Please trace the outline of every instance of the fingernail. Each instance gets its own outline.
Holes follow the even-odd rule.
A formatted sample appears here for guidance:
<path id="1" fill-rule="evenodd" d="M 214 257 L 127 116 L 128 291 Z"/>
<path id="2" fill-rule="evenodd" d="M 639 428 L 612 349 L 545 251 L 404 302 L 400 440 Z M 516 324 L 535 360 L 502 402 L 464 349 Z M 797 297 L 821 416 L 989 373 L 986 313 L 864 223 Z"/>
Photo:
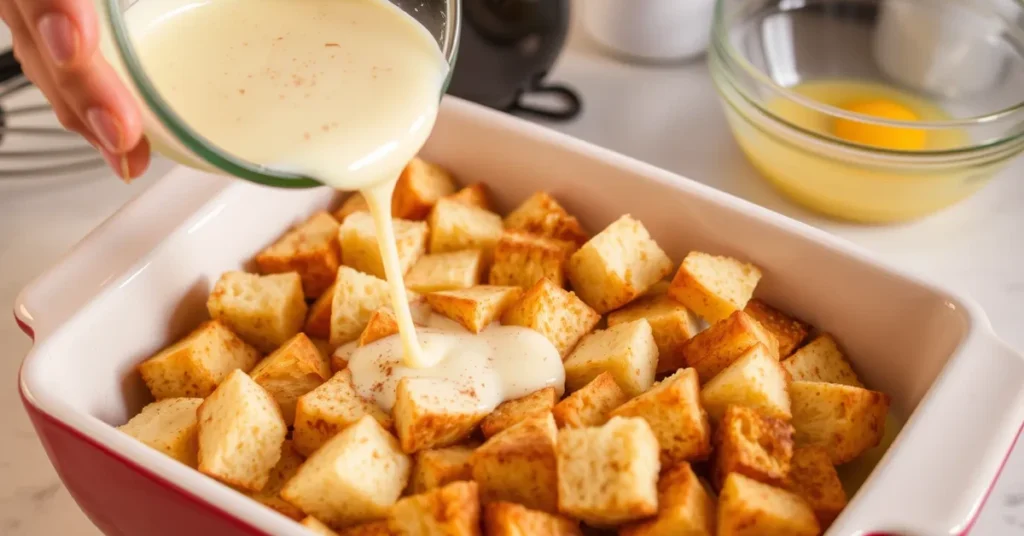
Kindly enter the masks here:
<path id="1" fill-rule="evenodd" d="M 38 22 L 38 32 L 49 54 L 55 63 L 62 65 L 68 64 L 75 59 L 79 46 L 79 36 L 75 26 L 68 17 L 60 13 L 51 13 L 42 16 Z"/>
<path id="2" fill-rule="evenodd" d="M 104 108 L 89 108 L 86 114 L 87 121 L 91 130 L 97 137 L 105 149 L 110 152 L 115 153 L 119 152 L 122 144 L 122 131 L 120 123 Z"/>

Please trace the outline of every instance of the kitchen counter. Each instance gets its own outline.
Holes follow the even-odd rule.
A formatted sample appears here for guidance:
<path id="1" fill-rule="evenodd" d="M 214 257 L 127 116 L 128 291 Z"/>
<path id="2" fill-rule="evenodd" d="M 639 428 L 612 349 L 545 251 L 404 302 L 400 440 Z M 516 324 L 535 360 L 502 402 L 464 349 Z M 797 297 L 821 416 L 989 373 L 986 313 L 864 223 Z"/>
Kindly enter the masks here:
<path id="1" fill-rule="evenodd" d="M 670 66 L 632 66 L 604 56 L 577 35 L 553 73 L 552 80 L 569 83 L 582 94 L 585 110 L 577 120 L 551 127 L 714 186 L 859 243 L 889 261 L 972 295 L 987 311 L 997 332 L 1015 348 L 1024 350 L 1024 330 L 1020 329 L 1024 296 L 1024 242 L 1019 238 L 1024 222 L 1024 159 L 1020 159 L 978 195 L 933 217 L 900 226 L 868 227 L 829 221 L 792 205 L 760 180 L 741 155 L 728 132 L 703 62 Z M 67 180 L 40 180 L 0 181 L 0 304 L 11 304 L 18 290 L 128 199 L 140 192 L 171 166 L 161 160 L 147 177 L 127 187 L 109 173 L 99 172 Z M 0 420 L 6 424 L 5 440 L 0 447 L 0 534 L 7 536 L 90 535 L 99 534 L 75 506 L 50 465 L 23 410 L 14 384 L 20 361 L 31 345 L 11 320 L 0 320 L 0 386 Z M 978 535 L 1024 534 L 1024 448 L 1022 444 L 1009 460 L 972 533 Z"/>

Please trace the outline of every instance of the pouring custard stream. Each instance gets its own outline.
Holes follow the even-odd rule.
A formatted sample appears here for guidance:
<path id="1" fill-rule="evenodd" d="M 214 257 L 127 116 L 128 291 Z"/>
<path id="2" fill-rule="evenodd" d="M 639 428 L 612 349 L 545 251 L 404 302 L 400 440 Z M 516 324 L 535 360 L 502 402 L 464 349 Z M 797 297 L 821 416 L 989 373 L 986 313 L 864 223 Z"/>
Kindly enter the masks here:
<path id="1" fill-rule="evenodd" d="M 164 100 L 196 133 L 232 155 L 260 164 L 309 176 L 340 190 L 360 190 L 370 206 L 400 333 L 400 345 L 394 336 L 354 351 L 350 360 L 354 382 L 361 393 L 387 403 L 370 391 L 385 380 L 362 362 L 389 362 L 394 376 L 421 376 L 468 382 L 483 410 L 527 389 L 561 384 L 564 373 L 558 353 L 542 336 L 524 328 L 501 327 L 482 335 L 430 330 L 424 350 L 418 341 L 399 262 L 391 215 L 391 198 L 399 173 L 423 146 L 435 122 L 441 91 L 450 68 L 433 37 L 413 18 L 385 0 L 144 0 L 133 5 L 126 13 L 127 28 L 148 76 Z M 499 349 L 525 340 L 529 351 L 536 355 L 528 369 L 516 373 L 513 353 Z M 494 379 L 508 371 L 512 377 Z"/>

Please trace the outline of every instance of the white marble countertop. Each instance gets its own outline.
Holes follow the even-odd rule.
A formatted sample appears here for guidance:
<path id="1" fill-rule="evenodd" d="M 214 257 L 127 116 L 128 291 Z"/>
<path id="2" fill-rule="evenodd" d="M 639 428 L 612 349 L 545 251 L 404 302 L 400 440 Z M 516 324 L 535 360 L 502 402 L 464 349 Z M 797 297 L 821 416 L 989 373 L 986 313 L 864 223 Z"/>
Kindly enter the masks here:
<path id="1" fill-rule="evenodd" d="M 787 202 L 762 182 L 742 157 L 725 128 L 724 119 L 703 63 L 655 67 L 631 66 L 598 54 L 583 38 L 575 36 L 551 78 L 569 83 L 583 94 L 585 113 L 573 122 L 552 127 L 709 184 L 827 230 L 874 250 L 879 256 L 971 294 L 988 311 L 997 332 L 1015 348 L 1024 349 L 1020 302 L 1024 299 L 1024 242 L 1019 238 L 1024 225 L 1024 158 L 973 198 L 926 220 L 898 226 L 868 227 L 832 222 L 808 213 Z M 70 180 L 0 182 L 0 304 L 12 304 L 18 290 L 130 197 L 141 191 L 169 166 L 160 161 L 148 178 L 126 187 L 105 171 Z M 10 320 L 0 320 L 0 386 L 0 422 L 5 423 L 5 440 L 0 443 L 0 534 L 7 536 L 94 535 L 98 533 L 76 507 L 50 465 L 23 410 L 14 384 L 20 362 L 31 344 Z M 1024 534 L 1024 444 L 1011 457 L 972 534 L 981 535 Z"/>

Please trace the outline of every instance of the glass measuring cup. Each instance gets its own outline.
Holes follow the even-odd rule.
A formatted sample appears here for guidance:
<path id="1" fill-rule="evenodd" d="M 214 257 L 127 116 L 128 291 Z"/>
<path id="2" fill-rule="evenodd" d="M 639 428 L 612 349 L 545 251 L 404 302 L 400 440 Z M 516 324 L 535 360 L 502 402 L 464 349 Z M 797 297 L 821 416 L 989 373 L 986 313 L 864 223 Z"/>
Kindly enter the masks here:
<path id="1" fill-rule="evenodd" d="M 95 0 L 101 27 L 101 50 L 141 105 L 144 130 L 153 150 L 181 164 L 201 170 L 233 176 L 263 185 L 288 188 L 304 188 L 320 186 L 320 182 L 305 176 L 255 163 L 232 154 L 198 133 L 188 125 L 159 92 L 147 73 L 129 34 L 124 15 L 128 9 L 141 2 L 157 2 L 161 0 Z M 438 97 L 444 94 L 453 71 L 458 47 L 461 19 L 461 0 L 389 0 L 395 5 L 410 15 L 427 29 L 435 38 L 449 66 L 448 76 Z"/>

